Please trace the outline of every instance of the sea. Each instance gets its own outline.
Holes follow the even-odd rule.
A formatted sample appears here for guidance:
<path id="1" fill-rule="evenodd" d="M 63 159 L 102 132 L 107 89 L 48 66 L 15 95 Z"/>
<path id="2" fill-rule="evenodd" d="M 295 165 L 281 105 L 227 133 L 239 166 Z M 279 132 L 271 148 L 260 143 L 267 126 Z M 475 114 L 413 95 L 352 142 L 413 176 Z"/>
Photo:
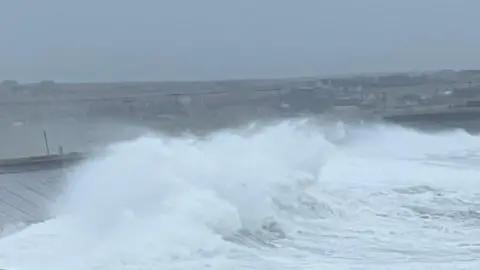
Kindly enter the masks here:
<path id="1" fill-rule="evenodd" d="M 249 269 L 277 270 L 288 269 L 318 269 L 427 270 L 480 269 L 480 137 L 458 130 L 428 133 L 393 125 L 375 124 L 323 126 L 307 119 L 294 119 L 265 124 L 252 124 L 217 131 L 201 137 L 187 134 L 175 136 L 152 132 L 110 144 L 99 154 L 64 172 L 51 172 L 64 183 L 61 194 L 48 205 L 48 218 L 10 232 L 0 239 L 0 269 L 15 270 L 74 270 Z M 32 181 L 46 176 L 47 172 L 28 174 Z"/>

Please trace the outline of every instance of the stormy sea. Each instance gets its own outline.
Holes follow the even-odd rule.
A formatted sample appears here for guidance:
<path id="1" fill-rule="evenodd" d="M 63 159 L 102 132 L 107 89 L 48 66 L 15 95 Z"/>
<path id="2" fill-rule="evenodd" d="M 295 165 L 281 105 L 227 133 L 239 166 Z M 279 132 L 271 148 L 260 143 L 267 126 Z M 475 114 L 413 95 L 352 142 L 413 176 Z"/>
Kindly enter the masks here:
<path id="1" fill-rule="evenodd" d="M 377 124 L 325 126 L 306 119 L 294 119 L 219 130 L 205 136 L 183 135 L 169 135 L 153 132 L 110 144 L 98 154 L 67 170 L 1 176 L 2 182 L 11 177 L 23 177 L 30 181 L 56 181 L 61 184 L 58 196 L 49 200 L 48 218 L 6 230 L 0 240 L 0 269 L 24 270 L 219 269 L 330 269 L 334 270 L 345 269 L 479 269 L 480 259 L 480 137 L 458 130 L 433 133 L 425 133 L 397 126 Z"/>

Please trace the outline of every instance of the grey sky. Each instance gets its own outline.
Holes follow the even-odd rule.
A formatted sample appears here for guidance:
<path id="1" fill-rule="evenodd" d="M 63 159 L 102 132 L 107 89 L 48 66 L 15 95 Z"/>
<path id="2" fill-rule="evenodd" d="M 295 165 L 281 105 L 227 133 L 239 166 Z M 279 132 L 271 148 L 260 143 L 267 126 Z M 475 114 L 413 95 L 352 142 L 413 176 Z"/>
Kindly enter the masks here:
<path id="1" fill-rule="evenodd" d="M 401 71 L 448 68 L 460 69 L 480 68 L 480 37 L 478 13 L 480 6 L 479 0 L 169 0 L 1 0 L 0 8 L 0 79 L 16 79 L 22 81 L 35 81 L 45 79 L 64 81 L 186 80 L 192 80 L 323 75 L 360 72 Z"/>

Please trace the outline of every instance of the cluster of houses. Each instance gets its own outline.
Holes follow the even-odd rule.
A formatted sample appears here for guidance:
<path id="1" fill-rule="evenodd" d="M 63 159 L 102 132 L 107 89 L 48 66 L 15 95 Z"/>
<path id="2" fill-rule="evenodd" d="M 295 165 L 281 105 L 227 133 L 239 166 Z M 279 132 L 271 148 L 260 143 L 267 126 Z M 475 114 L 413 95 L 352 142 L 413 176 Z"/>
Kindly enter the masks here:
<path id="1" fill-rule="evenodd" d="M 129 114 L 141 112 L 153 115 L 176 114 L 197 114 L 203 111 L 221 111 L 229 107 L 243 108 L 247 110 L 262 108 L 283 112 L 305 112 L 319 113 L 335 107 L 357 107 L 368 109 L 383 107 L 403 107 L 450 102 L 463 102 L 468 99 L 480 98 L 480 71 L 458 71 L 444 70 L 431 73 L 409 74 L 368 75 L 342 78 L 313 78 L 266 80 L 207 82 L 126 83 L 80 84 L 65 84 L 47 81 L 31 84 L 20 84 L 13 80 L 6 80 L 0 83 L 0 95 L 31 95 L 35 96 L 52 94 L 57 98 L 65 93 L 65 100 L 88 103 L 88 108 L 96 113 L 111 114 Z"/>

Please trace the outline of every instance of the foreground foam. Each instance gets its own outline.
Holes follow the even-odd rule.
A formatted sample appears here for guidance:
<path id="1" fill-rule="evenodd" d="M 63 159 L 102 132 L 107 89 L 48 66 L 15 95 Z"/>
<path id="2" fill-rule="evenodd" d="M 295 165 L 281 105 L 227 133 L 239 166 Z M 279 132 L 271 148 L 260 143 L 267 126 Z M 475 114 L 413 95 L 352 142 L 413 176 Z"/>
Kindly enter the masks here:
<path id="1" fill-rule="evenodd" d="M 145 137 L 114 145 L 102 156 L 89 161 L 76 169 L 69 177 L 70 186 L 53 211 L 59 217 L 44 224 L 36 225 L 22 233 L 26 235 L 59 226 L 55 237 L 32 240 L 27 244 L 38 246 L 37 250 L 21 251 L 14 256 L 9 256 L 5 261 L 12 263 L 27 263 L 26 268 L 43 265 L 51 270 L 66 266 L 54 254 L 65 254 L 70 248 L 70 256 L 63 256 L 64 261 L 82 259 L 78 269 L 87 269 L 102 260 L 125 260 L 125 257 L 142 256 L 141 261 L 152 261 L 147 250 L 155 250 L 155 259 L 161 261 L 171 261 L 196 258 L 196 253 L 222 254 L 216 250 L 228 249 L 231 244 L 222 240 L 226 236 L 231 236 L 242 229 L 261 231 L 264 221 L 275 216 L 270 199 L 274 195 L 276 187 L 295 185 L 297 177 L 315 179 L 325 156 L 334 147 L 308 127 L 293 123 L 285 123 L 251 134 L 219 133 L 202 140 L 190 138 Z M 23 242 L 21 234 L 2 240 L 1 251 L 6 252 L 5 248 L 18 250 L 10 245 Z M 299 133 L 298 128 L 303 128 L 304 132 Z M 86 266 L 87 261 L 93 265 Z M 135 253 L 126 255 L 130 251 Z"/>
<path id="2" fill-rule="evenodd" d="M 467 261 L 474 258 L 473 244 L 480 233 L 473 225 L 477 221 L 476 211 L 480 211 L 480 196 L 473 191 L 478 187 L 479 170 L 471 167 L 457 167 L 458 159 L 449 159 L 451 155 L 472 157 L 472 151 L 480 148 L 478 138 L 462 133 L 428 135 L 405 129 L 376 126 L 326 134 L 306 121 L 291 121 L 269 126 L 219 132 L 202 139 L 190 137 L 174 138 L 152 135 L 113 145 L 104 154 L 81 165 L 68 176 L 69 186 L 52 211 L 56 218 L 30 227 L 0 241 L 0 266 L 10 269 L 222 269 L 299 269 L 317 269 L 325 266 L 331 269 L 349 269 L 353 266 L 383 270 L 388 265 L 420 269 L 453 266 L 444 260 L 463 262 L 463 268 L 474 266 Z M 432 155 L 445 157 L 444 165 L 432 164 Z"/>

